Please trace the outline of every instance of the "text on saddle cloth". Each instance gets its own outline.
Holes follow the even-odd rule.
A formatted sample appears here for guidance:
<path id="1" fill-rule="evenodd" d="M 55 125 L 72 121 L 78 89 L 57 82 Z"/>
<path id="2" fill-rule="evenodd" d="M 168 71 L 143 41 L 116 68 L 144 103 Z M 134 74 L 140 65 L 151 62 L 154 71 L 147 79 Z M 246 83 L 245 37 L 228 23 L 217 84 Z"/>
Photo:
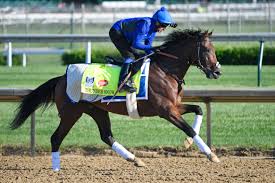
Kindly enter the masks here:
<path id="1" fill-rule="evenodd" d="M 87 94 L 97 95 L 108 96 L 113 95 L 116 91 L 118 87 L 119 76 L 121 68 L 115 65 L 109 64 L 99 64 L 95 63 L 90 65 L 85 69 L 85 70 L 82 77 L 81 86 L 81 92 Z M 140 71 L 133 76 L 133 80 L 137 89 L 137 91 L 139 91 L 140 85 L 140 80 L 142 72 Z M 119 91 L 118 96 L 126 96 L 126 92 L 120 92 Z"/>

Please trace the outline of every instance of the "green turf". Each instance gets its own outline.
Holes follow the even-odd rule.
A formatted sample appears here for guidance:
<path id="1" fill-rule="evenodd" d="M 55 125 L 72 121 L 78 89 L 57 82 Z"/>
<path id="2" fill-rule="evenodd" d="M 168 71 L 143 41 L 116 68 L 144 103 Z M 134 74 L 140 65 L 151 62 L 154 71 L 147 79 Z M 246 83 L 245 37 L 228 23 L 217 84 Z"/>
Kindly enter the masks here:
<path id="1" fill-rule="evenodd" d="M 240 146 L 249 147 L 270 148 L 274 147 L 275 141 L 275 118 L 274 114 L 275 108 L 275 104 L 259 103 L 246 104 L 244 103 L 212 103 L 212 122 L 213 130 L 212 141 L 214 146 L 221 147 L 236 147 Z M 133 147 L 148 146 L 152 147 L 159 146 L 180 146 L 185 137 L 184 133 L 169 123 L 159 117 L 149 118 L 145 118 L 141 120 L 134 120 L 119 115 L 111 114 L 112 126 L 114 135 L 119 142 L 129 147 Z M 66 67 L 61 65 L 60 57 L 56 56 L 33 56 L 29 58 L 28 66 L 24 68 L 20 66 L 9 68 L 5 66 L 0 66 L 0 88 L 34 88 L 53 77 L 64 74 Z M 220 88 L 224 89 L 229 88 L 256 88 L 257 80 L 257 66 L 222 66 L 223 74 L 220 80 L 208 80 L 197 68 L 193 67 L 189 70 L 185 79 L 187 88 L 205 89 L 210 88 Z M 20 129 L 13 131 L 9 130 L 8 126 L 14 114 L 17 103 L 6 103 L 0 102 L 0 145 L 7 145 L 7 144 L 28 146 L 30 134 L 30 118 Z M 98 130 L 92 119 L 86 115 L 83 116 L 70 132 L 64 141 L 62 147 L 65 148 L 69 146 L 106 146 L 100 139 Z M 55 107 L 51 107 L 42 114 L 39 109 L 36 113 L 36 142 L 39 147 L 50 148 L 50 137 L 56 128 L 59 120 Z M 275 88 L 275 66 L 263 66 L 263 73 L 262 82 L 263 88 Z M 183 117 L 191 124 L 194 117 L 191 113 Z M 205 140 L 205 118 L 201 131 L 201 135 Z M 203 111 L 206 113 L 205 107 L 203 103 L 196 103 L 203 107 Z"/>
<path id="2" fill-rule="evenodd" d="M 274 127 L 275 115 L 274 117 L 275 104 L 260 104 L 256 103 L 248 104 L 241 103 L 235 104 L 218 104 L 216 103 L 212 105 L 213 116 L 212 114 L 212 125 L 213 129 L 212 140 L 213 145 L 217 147 L 256 147 L 265 149 L 274 147 L 275 141 L 275 131 Z M 166 121 L 158 117 L 146 118 L 139 120 L 134 120 L 127 117 L 111 114 L 112 126 L 113 133 L 118 141 L 130 147 L 138 147 L 147 146 L 151 147 L 162 146 L 171 146 L 176 147 L 182 145 L 182 141 L 187 136 L 181 131 Z M 14 115 L 13 111 L 16 106 L 16 103 L 0 103 L 0 112 L 1 116 L 0 131 L 0 145 L 28 145 L 30 134 L 30 118 L 19 130 L 11 131 L 8 127 L 9 123 Z M 63 147 L 70 146 L 84 147 L 87 146 L 106 146 L 100 139 L 98 130 L 93 120 L 86 115 L 83 115 L 70 132 L 63 143 Z M 36 112 L 36 142 L 39 147 L 50 148 L 50 138 L 55 129 L 57 128 L 59 119 L 56 110 L 53 106 L 42 114 L 40 110 Z M 201 130 L 201 136 L 205 139 L 206 124 L 204 120 Z M 190 124 L 193 120 L 193 114 L 183 115 Z M 206 113 L 204 104 L 198 103 Z"/>

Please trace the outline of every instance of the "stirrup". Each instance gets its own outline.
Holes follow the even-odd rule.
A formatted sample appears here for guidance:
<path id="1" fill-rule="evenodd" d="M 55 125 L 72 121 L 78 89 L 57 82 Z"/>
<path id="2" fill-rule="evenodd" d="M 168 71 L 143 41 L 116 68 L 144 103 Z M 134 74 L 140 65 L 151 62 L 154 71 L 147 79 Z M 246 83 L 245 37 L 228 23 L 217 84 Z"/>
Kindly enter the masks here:
<path id="1" fill-rule="evenodd" d="M 122 87 L 120 91 L 125 91 L 131 93 L 133 93 L 137 91 L 137 90 L 134 86 L 133 87 L 134 83 L 131 78 L 127 81 L 126 82 Z"/>
<path id="2" fill-rule="evenodd" d="M 126 84 L 124 84 L 124 85 L 121 89 L 121 91 L 125 91 L 131 93 L 132 93 L 136 92 L 136 88 L 132 86 L 130 86 Z"/>

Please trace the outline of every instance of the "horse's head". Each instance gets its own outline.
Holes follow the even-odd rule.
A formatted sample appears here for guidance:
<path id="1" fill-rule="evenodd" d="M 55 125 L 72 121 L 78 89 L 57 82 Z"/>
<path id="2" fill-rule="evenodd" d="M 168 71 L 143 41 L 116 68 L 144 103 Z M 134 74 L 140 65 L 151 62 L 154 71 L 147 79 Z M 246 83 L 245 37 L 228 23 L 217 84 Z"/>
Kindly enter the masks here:
<path id="1" fill-rule="evenodd" d="M 177 56 L 179 61 L 184 61 L 184 63 L 190 65 L 194 65 L 204 72 L 207 78 L 212 79 L 218 79 L 221 74 L 221 66 L 217 60 L 214 47 L 210 39 L 212 34 L 212 32 L 197 30 L 191 30 L 187 29 L 185 30 L 180 30 L 174 31 L 167 36 L 164 44 L 162 48 L 166 48 L 167 52 Z"/>
<path id="2" fill-rule="evenodd" d="M 205 32 L 200 33 L 200 34 L 196 43 L 196 52 L 197 56 L 192 59 L 192 63 L 195 65 L 205 73 L 207 78 L 212 79 L 218 79 L 221 74 L 221 66 L 217 60 L 216 54 L 215 53 L 215 49 L 210 39 L 212 32 L 205 31 Z"/>

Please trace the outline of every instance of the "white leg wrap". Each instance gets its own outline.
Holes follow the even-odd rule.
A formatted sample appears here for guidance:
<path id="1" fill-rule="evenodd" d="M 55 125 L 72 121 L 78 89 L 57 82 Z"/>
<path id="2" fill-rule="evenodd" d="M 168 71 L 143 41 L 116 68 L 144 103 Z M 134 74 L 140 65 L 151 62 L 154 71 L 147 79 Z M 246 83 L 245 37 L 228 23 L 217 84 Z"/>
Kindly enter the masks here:
<path id="1" fill-rule="evenodd" d="M 125 159 L 128 160 L 134 160 L 135 156 L 135 155 L 130 152 L 126 149 L 120 144 L 118 142 L 114 142 L 112 146 L 112 149 L 121 156 Z"/>
<path id="2" fill-rule="evenodd" d="M 60 152 L 52 152 L 52 167 L 53 171 L 59 171 L 60 169 Z"/>
<path id="3" fill-rule="evenodd" d="M 199 134 L 200 129 L 202 122 L 203 116 L 201 115 L 196 115 L 195 118 L 194 122 L 192 126 L 194 130 L 196 133 L 197 134 Z"/>
<path id="4" fill-rule="evenodd" d="M 196 145 L 197 145 L 200 150 L 201 151 L 207 155 L 211 154 L 211 150 L 210 149 L 204 142 L 200 137 L 201 136 L 197 135 L 196 136 L 195 135 L 193 139 Z"/>

